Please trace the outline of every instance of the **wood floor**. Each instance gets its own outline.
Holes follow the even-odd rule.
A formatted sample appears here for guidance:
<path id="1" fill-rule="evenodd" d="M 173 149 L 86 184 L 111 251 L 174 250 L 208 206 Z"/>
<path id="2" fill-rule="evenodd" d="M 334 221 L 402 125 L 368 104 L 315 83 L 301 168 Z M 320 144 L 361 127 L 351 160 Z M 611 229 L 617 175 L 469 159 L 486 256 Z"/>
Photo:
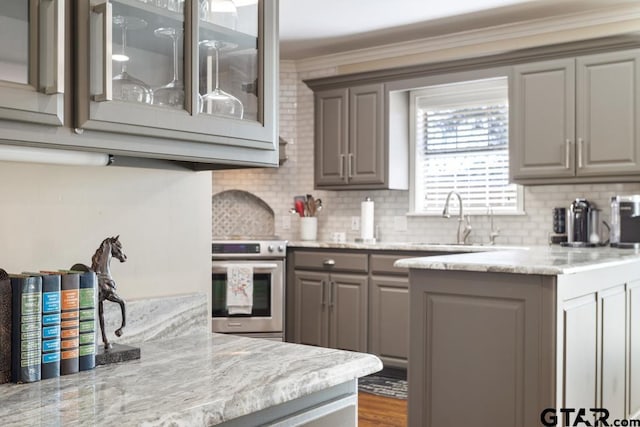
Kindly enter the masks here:
<path id="1" fill-rule="evenodd" d="M 405 400 L 383 397 L 367 393 L 358 393 L 358 415 L 359 427 L 403 427 L 407 426 L 407 401 Z"/>

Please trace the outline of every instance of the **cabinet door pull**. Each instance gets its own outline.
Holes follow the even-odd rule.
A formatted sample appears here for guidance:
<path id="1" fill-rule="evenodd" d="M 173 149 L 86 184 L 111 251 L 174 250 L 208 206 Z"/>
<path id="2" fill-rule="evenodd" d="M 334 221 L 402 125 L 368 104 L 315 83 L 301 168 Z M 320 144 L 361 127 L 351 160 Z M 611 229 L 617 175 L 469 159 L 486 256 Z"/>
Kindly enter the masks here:
<path id="1" fill-rule="evenodd" d="M 583 168 L 583 147 L 584 141 L 582 138 L 578 138 L 577 154 L 578 162 L 578 168 Z"/>
<path id="2" fill-rule="evenodd" d="M 64 93 L 64 44 L 65 28 L 64 24 L 65 10 L 65 4 L 64 0 L 42 0 L 39 4 L 38 20 L 39 34 L 39 59 L 38 63 L 39 71 L 39 87 L 41 91 L 47 94 L 60 94 Z"/>
<path id="3" fill-rule="evenodd" d="M 94 101 L 99 102 L 108 101 L 112 101 L 112 68 L 111 64 L 112 52 L 112 5 L 108 0 L 107 2 L 96 5 L 92 8 L 93 12 L 102 16 L 102 62 L 101 66 L 102 70 L 102 93 L 93 96 Z"/>
<path id="4" fill-rule="evenodd" d="M 326 305 L 326 300 L 325 296 L 326 292 L 326 283 L 323 279 L 321 282 L 322 291 L 321 292 L 321 306 L 323 310 Z"/>
<path id="5" fill-rule="evenodd" d="M 339 157 L 339 162 L 340 160 L 339 167 L 339 175 L 342 180 L 344 177 L 344 164 L 345 156 L 344 154 L 340 154 Z"/>
<path id="6" fill-rule="evenodd" d="M 565 144 L 565 167 L 566 169 L 570 169 L 570 167 L 571 147 L 572 143 L 570 139 L 566 139 Z"/>
<path id="7" fill-rule="evenodd" d="M 349 179 L 353 178 L 353 165 L 354 155 L 353 153 L 349 153 L 348 156 L 348 177 Z"/>
<path id="8" fill-rule="evenodd" d="M 334 305 L 334 299 L 335 283 L 334 281 L 330 281 L 329 284 L 329 288 L 330 292 L 329 301 L 328 305 L 330 310 L 332 310 Z"/>
<path id="9" fill-rule="evenodd" d="M 326 259 L 325 261 L 324 259 L 323 265 L 327 267 L 332 267 L 336 264 L 334 259 Z"/>

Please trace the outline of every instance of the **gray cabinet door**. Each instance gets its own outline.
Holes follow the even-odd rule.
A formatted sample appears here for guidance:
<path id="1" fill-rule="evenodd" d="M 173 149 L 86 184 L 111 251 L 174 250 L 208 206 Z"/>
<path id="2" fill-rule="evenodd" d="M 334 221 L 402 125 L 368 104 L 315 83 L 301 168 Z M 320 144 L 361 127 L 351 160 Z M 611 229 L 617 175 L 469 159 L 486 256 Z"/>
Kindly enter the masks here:
<path id="1" fill-rule="evenodd" d="M 362 352 L 367 352 L 368 282 L 368 276 L 341 274 L 331 274 L 330 279 L 331 287 L 329 309 L 330 313 L 329 322 L 329 347 Z"/>
<path id="2" fill-rule="evenodd" d="M 311 272 L 297 271 L 294 273 L 295 281 L 295 343 L 320 346 L 328 347 L 328 321 L 329 279 L 327 274 Z"/>
<path id="3" fill-rule="evenodd" d="M 321 188 L 345 190 L 350 189 L 382 189 L 388 185 L 387 178 L 388 172 L 386 166 L 388 162 L 385 144 L 384 98 L 385 94 L 383 83 L 346 88 L 328 89 L 315 92 L 315 187 Z"/>
<path id="4" fill-rule="evenodd" d="M 349 124 L 348 89 L 334 89 L 315 93 L 315 183 L 316 187 L 343 185 L 347 183 L 347 175 L 346 168 L 348 139 L 349 133 L 348 128 Z"/>
<path id="5" fill-rule="evenodd" d="M 385 180 L 384 123 L 384 84 L 375 84 L 366 86 L 352 87 L 349 91 L 349 144 L 347 168 L 348 181 L 350 185 L 367 184 L 384 184 Z"/>
<path id="6" fill-rule="evenodd" d="M 546 343 L 552 340 L 550 326 L 543 310 L 543 293 L 541 289 L 546 279 L 539 276 L 426 270 L 410 270 L 410 370 L 408 413 L 410 426 L 436 427 L 469 425 L 469 413 L 476 425 L 498 427 L 524 427 L 538 425 L 541 410 L 553 404 L 547 392 L 551 385 L 549 363 L 555 355 Z"/>
<path id="7" fill-rule="evenodd" d="M 407 368 L 409 345 L 409 285 L 407 277 L 395 277 L 373 276 L 370 279 L 370 303 L 369 308 L 370 312 L 369 333 L 369 352 L 379 356 L 386 367 Z"/>
<path id="8" fill-rule="evenodd" d="M 640 120 L 640 50 L 618 52 L 581 57 L 577 58 L 577 88 L 576 92 L 577 118 L 577 166 L 576 171 L 578 176 L 591 176 L 637 174 L 640 170 L 640 133 L 638 128 Z"/>
<path id="9" fill-rule="evenodd" d="M 633 326 L 640 324 L 640 281 L 635 280 L 627 284 L 627 331 L 628 336 L 627 359 L 627 371 L 629 376 L 628 383 L 628 393 L 626 401 L 627 419 L 638 419 L 640 416 L 640 328 Z"/>
<path id="10" fill-rule="evenodd" d="M 10 120 L 31 122 L 59 126 L 63 125 L 64 117 L 65 47 L 65 1 L 21 0 L 5 0 L 0 3 L 0 80 L 0 118 Z"/>
<path id="11" fill-rule="evenodd" d="M 522 65 L 514 66 L 510 87 L 510 173 L 512 179 L 528 178 L 569 177 L 574 176 L 575 94 L 575 68 L 574 59 L 563 59 Z"/>

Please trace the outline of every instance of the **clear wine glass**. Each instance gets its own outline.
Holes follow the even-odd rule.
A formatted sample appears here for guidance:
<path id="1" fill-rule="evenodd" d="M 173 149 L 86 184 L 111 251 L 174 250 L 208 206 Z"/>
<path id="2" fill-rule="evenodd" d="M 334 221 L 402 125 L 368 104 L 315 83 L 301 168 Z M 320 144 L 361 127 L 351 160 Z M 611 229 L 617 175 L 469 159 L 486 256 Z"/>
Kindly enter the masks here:
<path id="1" fill-rule="evenodd" d="M 178 41 L 184 32 L 181 28 L 165 27 L 157 28 L 154 32 L 155 36 L 170 38 L 173 44 L 173 78 L 169 83 L 153 90 L 153 103 L 156 105 L 180 109 L 184 108 L 185 97 L 183 81 L 179 79 Z"/>
<path id="2" fill-rule="evenodd" d="M 135 17 L 117 15 L 113 17 L 113 25 L 121 27 L 122 37 L 121 53 L 112 55 L 112 59 L 121 64 L 121 68 L 120 73 L 113 77 L 112 86 L 113 94 L 113 98 L 118 100 L 151 104 L 153 101 L 153 93 L 150 87 L 144 82 L 134 77 L 127 72 L 127 64 L 131 58 L 126 54 L 127 30 L 136 30 L 146 28 L 147 22 L 139 18 Z"/>
<path id="3" fill-rule="evenodd" d="M 223 50 L 228 50 L 237 47 L 235 44 L 216 40 L 205 40 L 200 42 L 200 45 L 207 47 L 211 53 L 212 50 L 215 55 L 215 88 L 210 92 L 202 96 L 202 101 L 200 104 L 200 112 L 221 116 L 242 119 L 244 114 L 244 108 L 242 102 L 237 98 L 219 87 L 219 52 Z"/>

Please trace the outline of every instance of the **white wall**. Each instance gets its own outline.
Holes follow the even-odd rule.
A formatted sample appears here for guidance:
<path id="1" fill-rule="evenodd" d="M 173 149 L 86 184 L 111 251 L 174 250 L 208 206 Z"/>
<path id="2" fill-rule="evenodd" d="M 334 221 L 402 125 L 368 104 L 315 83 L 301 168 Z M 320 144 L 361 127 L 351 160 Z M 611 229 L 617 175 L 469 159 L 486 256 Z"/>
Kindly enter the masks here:
<path id="1" fill-rule="evenodd" d="M 116 260 L 111 263 L 112 273 L 118 285 L 118 293 L 126 299 L 172 295 L 195 292 L 210 292 L 211 181 L 209 172 L 191 172 L 109 167 L 76 167 L 0 162 L 0 267 L 11 273 L 24 271 L 64 269 L 80 261 L 90 265 L 91 257 L 104 238 L 119 234 L 128 261 L 122 264 Z"/>

